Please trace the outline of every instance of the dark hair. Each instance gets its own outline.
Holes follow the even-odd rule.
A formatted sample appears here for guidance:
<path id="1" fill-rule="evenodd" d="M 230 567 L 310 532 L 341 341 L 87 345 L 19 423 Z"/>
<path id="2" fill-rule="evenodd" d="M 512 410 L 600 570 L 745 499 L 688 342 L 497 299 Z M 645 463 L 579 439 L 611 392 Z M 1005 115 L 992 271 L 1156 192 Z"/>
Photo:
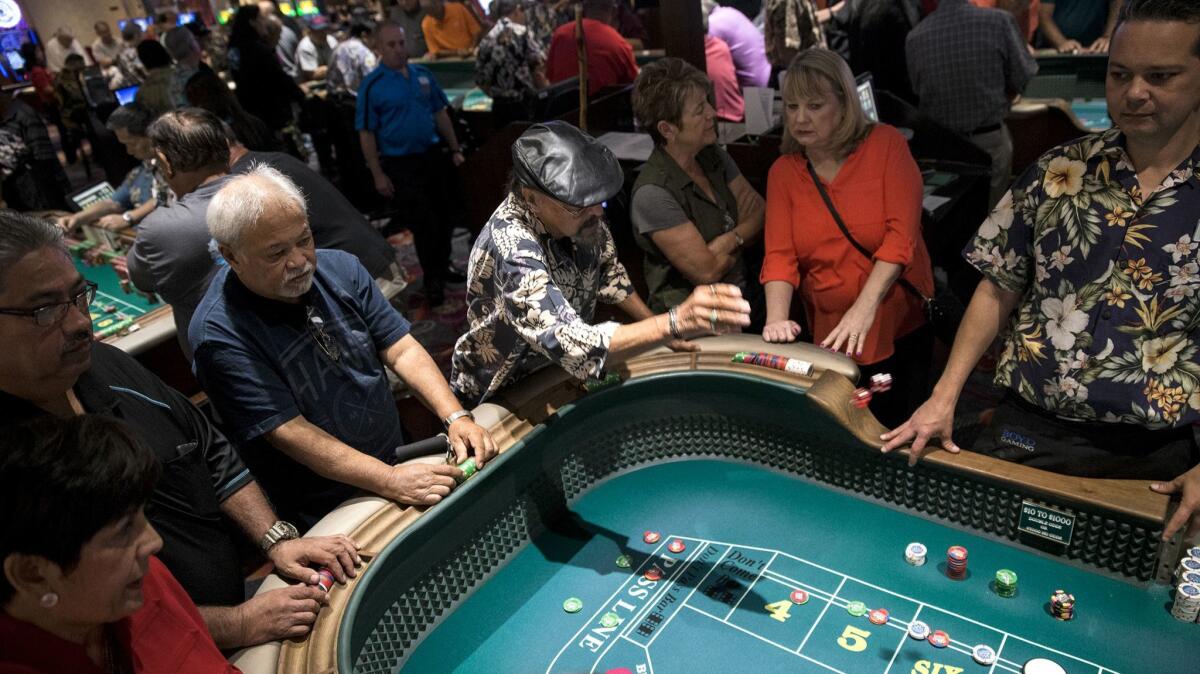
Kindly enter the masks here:
<path id="1" fill-rule="evenodd" d="M 45 417 L 4 431 L 3 449 L 0 453 L 0 547 L 0 562 L 14 554 L 36 555 L 48 559 L 69 572 L 78 562 L 83 546 L 102 529 L 146 504 L 162 471 L 157 457 L 133 436 L 124 422 L 98 415 L 84 415 L 68 419 Z M 0 606 L 9 602 L 15 590 L 0 573 Z"/>
<path id="2" fill-rule="evenodd" d="M 260 10 L 256 4 L 240 5 L 230 25 L 230 31 L 228 43 L 230 47 L 243 47 L 250 44 L 263 42 L 262 38 L 254 24 L 260 18 Z"/>
<path id="3" fill-rule="evenodd" d="M 521 5 L 521 0 L 494 0 L 491 4 L 491 16 L 495 19 L 506 17 L 510 15 L 518 9 Z"/>
<path id="4" fill-rule="evenodd" d="M 128 21 L 122 29 L 121 27 L 121 34 L 123 41 L 127 42 L 141 35 L 142 31 L 141 27 L 134 21 Z"/>
<path id="5" fill-rule="evenodd" d="M 614 0 L 582 0 L 582 11 L 584 16 L 590 18 L 604 18 L 611 17 L 616 11 Z"/>
<path id="6" fill-rule="evenodd" d="M 374 30 L 374 26 L 370 23 L 362 21 L 356 21 L 351 24 L 349 31 L 350 37 L 362 38 L 371 34 Z"/>
<path id="7" fill-rule="evenodd" d="M 37 51 L 37 45 L 31 42 L 23 42 L 19 48 L 19 54 L 26 63 L 25 68 L 27 71 L 35 65 L 44 65 L 38 56 Z"/>
<path id="8" fill-rule="evenodd" d="M 1200 24 L 1200 4 L 1195 0 L 1126 0 L 1118 15 L 1118 26 L 1127 21 L 1147 21 L 1180 22 L 1191 24 Z M 1193 54 L 1200 58 L 1200 38 L 1193 46 Z"/>
<path id="9" fill-rule="evenodd" d="M 78 65 L 82 66 L 84 63 L 84 59 L 82 55 L 77 53 L 69 53 L 64 60 L 64 65 L 71 64 Z"/>
<path id="10" fill-rule="evenodd" d="M 22 258 L 31 253 L 46 247 L 58 249 L 65 255 L 69 254 L 63 238 L 63 232 L 52 222 L 7 209 L 0 209 L 0 292 L 4 288 L 7 272 Z"/>
<path id="11" fill-rule="evenodd" d="M 185 86 L 185 92 L 189 105 L 206 110 L 219 118 L 224 126 L 231 127 L 237 140 L 248 149 L 255 151 L 277 151 L 283 149 L 272 133 L 271 129 L 260 119 L 245 110 L 223 80 L 211 71 L 200 71 L 189 79 Z"/>
<path id="12" fill-rule="evenodd" d="M 106 123 L 108 129 L 114 131 L 122 129 L 133 135 L 145 136 L 148 128 L 155 118 L 154 112 L 139 103 L 135 102 L 121 106 L 111 113 Z"/>
<path id="13" fill-rule="evenodd" d="M 228 165 L 229 149 L 219 118 L 206 110 L 198 108 L 184 108 L 164 113 L 151 124 L 147 132 L 156 150 L 164 156 L 171 170 L 175 172 L 187 172 Z"/>
<path id="14" fill-rule="evenodd" d="M 156 40 L 143 40 L 136 47 L 136 52 L 139 60 L 147 70 L 170 66 L 172 63 L 171 57 L 164 47 Z"/>
<path id="15" fill-rule="evenodd" d="M 683 116 L 686 97 L 693 91 L 699 91 L 712 102 L 712 85 L 705 74 L 684 60 L 672 56 L 652 62 L 641 68 L 635 80 L 631 101 L 635 116 L 641 129 L 649 134 L 656 145 L 663 145 L 666 141 L 657 128 L 657 122 L 664 121 L 679 128 Z"/>

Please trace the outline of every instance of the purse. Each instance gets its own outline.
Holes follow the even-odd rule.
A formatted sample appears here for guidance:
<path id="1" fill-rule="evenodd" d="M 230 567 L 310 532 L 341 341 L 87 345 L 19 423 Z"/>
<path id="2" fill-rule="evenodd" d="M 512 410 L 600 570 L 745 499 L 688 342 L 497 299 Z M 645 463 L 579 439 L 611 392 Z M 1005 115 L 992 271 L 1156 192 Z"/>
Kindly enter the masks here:
<path id="1" fill-rule="evenodd" d="M 902 275 L 897 280 L 898 284 L 921 301 L 925 317 L 932 328 L 937 339 L 949 346 L 953 344 L 954 339 L 965 313 L 965 306 L 951 293 L 944 291 L 934 296 L 927 297 Z M 824 203 L 844 237 L 851 243 L 853 247 L 869 260 L 873 260 L 873 254 L 857 241 L 850 233 L 827 193 L 811 161 L 806 161 L 807 169 Z"/>

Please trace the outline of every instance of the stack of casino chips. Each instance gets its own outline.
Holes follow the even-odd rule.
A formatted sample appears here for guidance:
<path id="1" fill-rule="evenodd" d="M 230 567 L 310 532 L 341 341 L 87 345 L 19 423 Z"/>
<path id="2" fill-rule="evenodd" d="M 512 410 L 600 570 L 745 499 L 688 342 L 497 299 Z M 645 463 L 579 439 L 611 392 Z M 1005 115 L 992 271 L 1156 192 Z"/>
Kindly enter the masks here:
<path id="1" fill-rule="evenodd" d="M 1015 596 L 1017 592 L 1017 574 L 1011 570 L 1005 569 L 999 569 L 995 575 L 995 591 L 998 596 L 1006 598 L 1011 598 Z"/>
<path id="2" fill-rule="evenodd" d="M 967 561 L 968 553 L 966 548 L 961 546 L 951 546 L 947 551 L 947 575 L 953 579 L 961 579 L 965 577 L 967 568 Z"/>
<path id="3" fill-rule="evenodd" d="M 807 376 L 811 375 L 814 365 L 810 362 L 768 353 L 754 352 L 738 352 L 732 358 L 732 362 L 737 362 L 750 364 L 782 370 L 791 373 Z"/>
<path id="4" fill-rule="evenodd" d="M 1063 621 L 1068 621 L 1074 618 L 1074 612 L 1075 600 L 1074 596 L 1063 590 L 1059 589 L 1052 594 L 1050 601 L 1051 612 L 1054 618 Z"/>
<path id="5" fill-rule="evenodd" d="M 1195 622 L 1200 614 L 1200 584 L 1188 582 L 1183 582 L 1176 587 L 1174 601 L 1172 608 L 1172 615 L 1178 620 L 1186 622 Z"/>
<path id="6" fill-rule="evenodd" d="M 1177 583 L 1181 582 L 1184 574 L 1191 572 L 1200 572 L 1200 547 L 1193 547 L 1187 551 L 1180 561 L 1175 572 L 1174 580 Z"/>

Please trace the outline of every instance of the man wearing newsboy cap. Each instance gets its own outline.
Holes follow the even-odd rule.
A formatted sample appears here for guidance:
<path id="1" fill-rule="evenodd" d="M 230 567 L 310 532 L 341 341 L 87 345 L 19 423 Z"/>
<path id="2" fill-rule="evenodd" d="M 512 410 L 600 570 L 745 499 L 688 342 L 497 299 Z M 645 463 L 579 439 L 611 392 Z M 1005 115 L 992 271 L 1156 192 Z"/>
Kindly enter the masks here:
<path id="1" fill-rule="evenodd" d="M 580 380 L 600 376 L 605 368 L 663 343 L 676 350 L 698 350 L 688 337 L 734 332 L 749 324 L 749 306 L 735 285 L 717 284 L 697 288 L 688 299 L 661 315 L 654 315 L 634 290 L 624 266 L 618 261 L 612 236 L 604 220 L 604 202 L 620 191 L 624 175 L 610 149 L 568 123 L 556 121 L 532 126 L 512 146 L 513 169 L 509 193 L 490 218 L 473 246 L 468 273 L 468 331 L 455 344 L 451 385 L 465 407 L 472 407 L 492 397 L 499 389 L 553 363 Z M 634 322 L 592 324 L 598 302 L 615 305 Z"/>

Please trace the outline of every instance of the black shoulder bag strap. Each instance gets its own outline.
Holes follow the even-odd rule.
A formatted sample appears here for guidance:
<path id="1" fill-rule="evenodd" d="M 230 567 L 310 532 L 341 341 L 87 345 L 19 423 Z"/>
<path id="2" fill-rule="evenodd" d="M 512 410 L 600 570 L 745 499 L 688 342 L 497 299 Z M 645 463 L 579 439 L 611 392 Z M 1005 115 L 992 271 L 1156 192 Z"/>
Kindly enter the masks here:
<path id="1" fill-rule="evenodd" d="M 844 237 L 869 261 L 873 259 L 873 254 L 857 241 L 848 230 L 826 191 L 811 161 L 806 161 L 807 169 L 824 203 Z M 921 301 L 923 305 L 927 305 L 931 302 L 932 298 L 924 296 L 916 287 L 904 278 L 902 270 L 901 276 L 897 279 L 897 283 L 907 291 L 911 293 Z"/>

